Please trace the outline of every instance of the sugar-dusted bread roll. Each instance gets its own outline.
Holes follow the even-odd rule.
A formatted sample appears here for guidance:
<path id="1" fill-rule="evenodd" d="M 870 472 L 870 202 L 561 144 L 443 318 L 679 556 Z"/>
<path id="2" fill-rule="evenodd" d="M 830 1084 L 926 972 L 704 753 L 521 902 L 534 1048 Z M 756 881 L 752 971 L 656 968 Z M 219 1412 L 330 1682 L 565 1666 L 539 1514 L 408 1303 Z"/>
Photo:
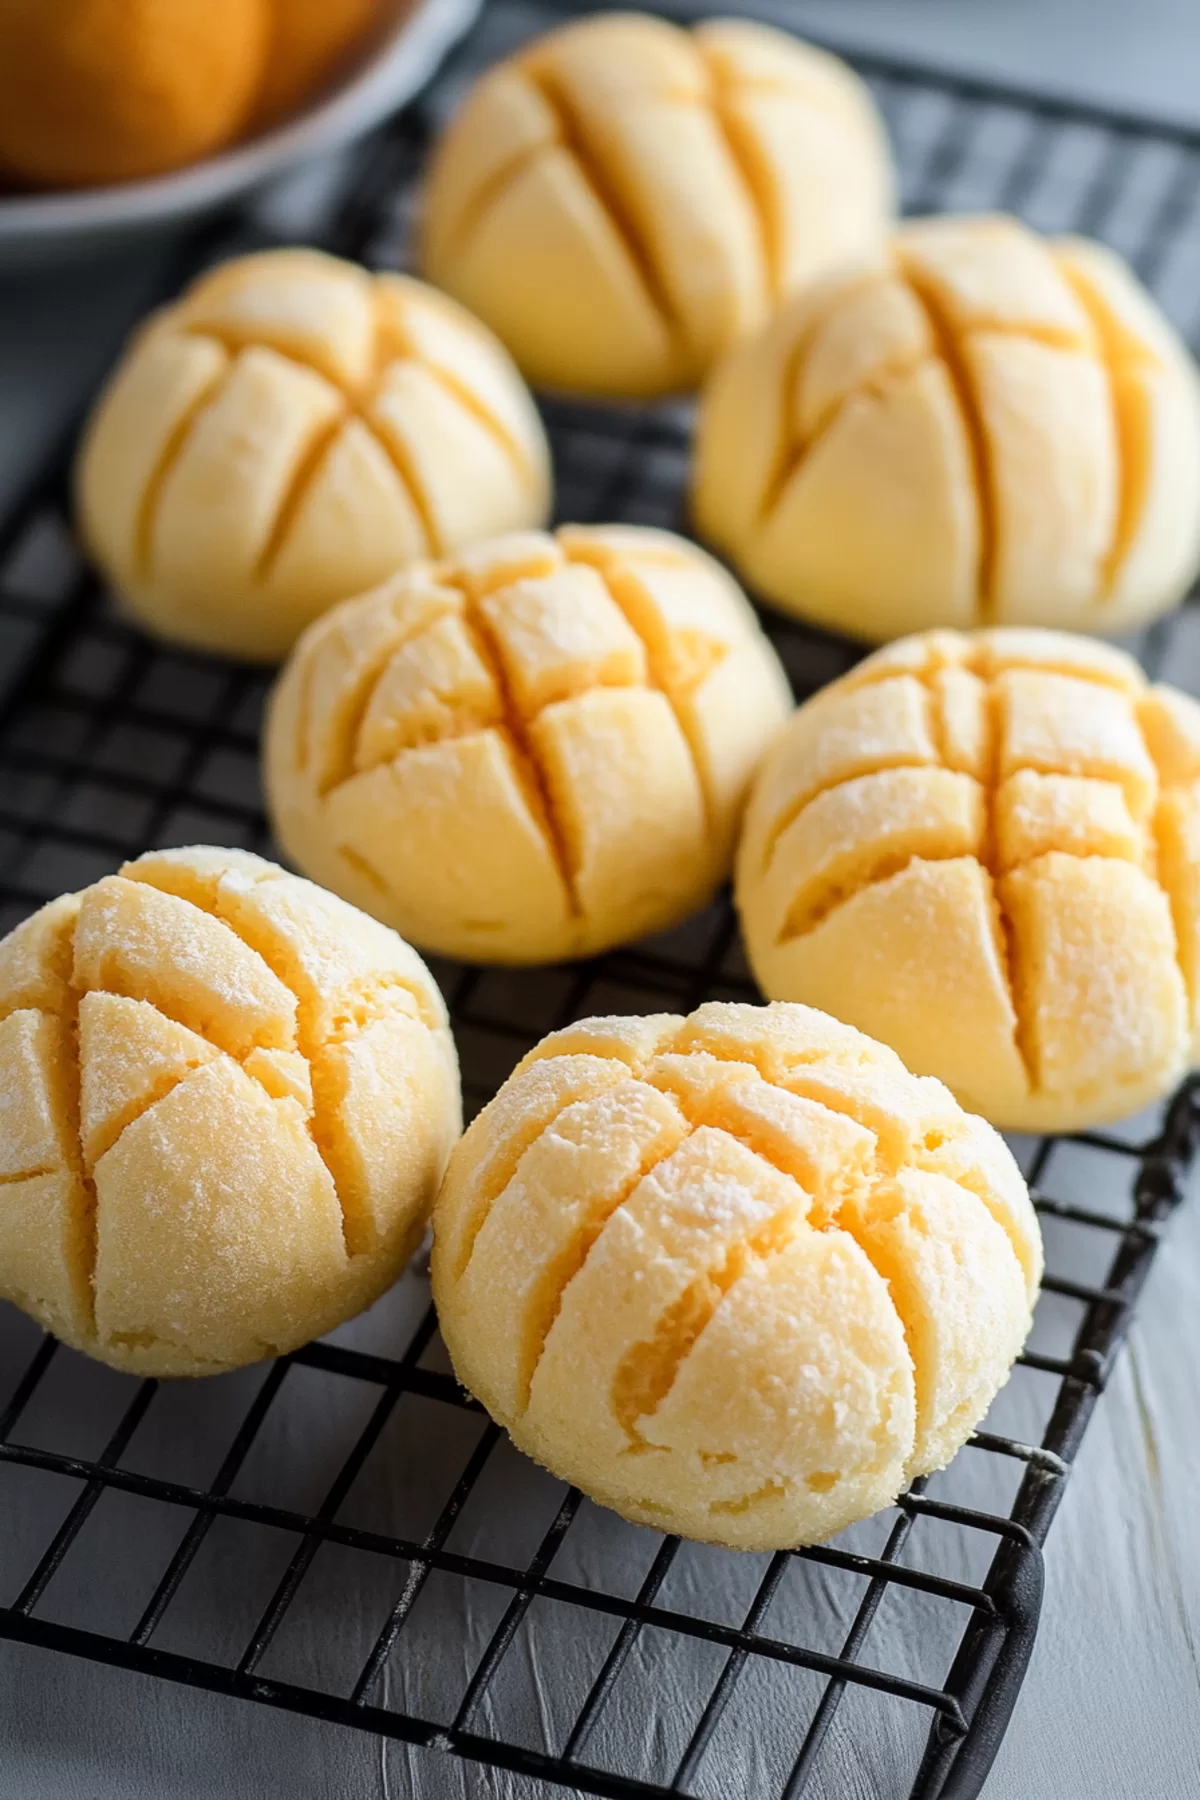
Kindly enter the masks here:
<path id="1" fill-rule="evenodd" d="M 313 886 L 246 852 L 195 848 L 150 853 L 87 889 L 48 904 L 0 943 L 0 1292 L 67 1343 L 119 1368 L 146 1375 L 202 1375 L 293 1349 L 364 1308 L 394 1281 L 418 1241 L 461 1120 L 457 1062 L 441 996 L 418 956 L 394 934 Z"/>
<path id="2" fill-rule="evenodd" d="M 443 1335 L 458 1376 L 532 1457 L 636 1522 L 739 1548 L 776 1548 L 820 1540 L 891 1502 L 910 1479 L 946 1464 L 987 1409 L 1025 1339 L 1041 1267 L 1040 1233 L 1025 1185 L 1006 1145 L 983 1121 L 964 1114 L 939 1082 L 912 1077 L 892 1052 L 808 1007 L 707 1004 L 690 1017 L 594 1018 L 545 1038 L 473 1123 L 452 1157 L 434 1213 L 433 1284 Z"/>
<path id="3" fill-rule="evenodd" d="M 757 761 L 791 708 L 786 678 L 742 593 L 717 564 L 680 538 L 647 528 L 579 526 L 496 539 L 451 562 L 423 566 L 334 611 L 306 633 L 281 677 L 269 708 L 264 750 L 266 788 L 278 840 L 297 867 L 427 948 L 483 962 L 538 963 L 583 955 L 670 925 L 705 903 L 729 870 L 742 801 Z"/>
<path id="4" fill-rule="evenodd" d="M 1173 606 L 1194 579 L 1200 559 L 1200 407 L 1195 369 L 1185 347 L 1119 257 L 1080 240 L 1042 240 L 1012 219 L 948 217 L 903 226 L 886 253 L 818 284 L 791 303 L 762 335 L 731 353 L 714 376 L 701 408 L 693 474 L 693 514 L 700 532 L 729 555 L 751 587 L 784 609 L 841 632 L 877 642 L 929 627 L 1012 623 L 1118 634 Z"/>
<path id="5" fill-rule="evenodd" d="M 417 559 L 449 552 L 495 532 L 540 524 L 549 513 L 549 454 L 535 408 L 506 353 L 486 329 L 441 294 L 400 275 L 380 275 L 311 250 L 282 250 L 241 258 L 209 272 L 140 330 L 98 403 L 85 435 L 77 471 L 78 510 L 83 535 L 97 563 L 140 620 L 162 636 L 203 648 L 260 659 L 280 659 L 306 625 L 327 607 Z"/>
<path id="6" fill-rule="evenodd" d="M 1004 1128 L 1035 1131 L 1073 1130 L 1126 1114 L 1166 1093 L 1197 1057 L 1200 1032 L 1200 705 L 1169 687 L 1150 687 L 1127 655 L 1088 640 L 1035 630 L 1000 629 L 968 635 L 934 632 L 882 650 L 802 707 L 765 761 L 754 788 L 738 853 L 737 898 L 750 959 L 766 995 L 820 1006 L 890 1044 L 911 1068 L 945 1080 L 963 1104 Z"/>
<path id="7" fill-rule="evenodd" d="M 882 238 L 892 209 L 892 173 L 884 131 L 866 90 L 845 64 L 778 31 L 748 21 L 709 20 L 689 31 L 643 14 L 607 14 L 570 24 L 528 44 L 479 80 L 437 148 L 424 197 L 421 249 L 424 272 L 490 323 L 534 382 L 592 393 L 646 396 L 693 387 L 718 353 L 765 320 L 785 295 L 847 257 L 859 256 Z"/>

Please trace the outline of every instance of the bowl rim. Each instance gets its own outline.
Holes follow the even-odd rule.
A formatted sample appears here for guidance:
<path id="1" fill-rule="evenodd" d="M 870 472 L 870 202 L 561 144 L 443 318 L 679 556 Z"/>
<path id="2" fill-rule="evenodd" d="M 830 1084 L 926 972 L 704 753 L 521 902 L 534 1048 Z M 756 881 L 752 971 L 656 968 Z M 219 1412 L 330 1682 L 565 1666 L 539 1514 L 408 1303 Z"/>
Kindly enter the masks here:
<path id="1" fill-rule="evenodd" d="M 465 34 L 481 8 L 482 0 L 420 0 L 404 11 L 364 63 L 312 108 L 249 140 L 185 168 L 143 181 L 49 193 L 22 194 L 0 197 L 0 237 L 54 237 L 72 232 L 148 223 L 208 207 L 313 156 L 334 151 L 381 122 L 395 107 L 425 84 L 444 55 Z"/>

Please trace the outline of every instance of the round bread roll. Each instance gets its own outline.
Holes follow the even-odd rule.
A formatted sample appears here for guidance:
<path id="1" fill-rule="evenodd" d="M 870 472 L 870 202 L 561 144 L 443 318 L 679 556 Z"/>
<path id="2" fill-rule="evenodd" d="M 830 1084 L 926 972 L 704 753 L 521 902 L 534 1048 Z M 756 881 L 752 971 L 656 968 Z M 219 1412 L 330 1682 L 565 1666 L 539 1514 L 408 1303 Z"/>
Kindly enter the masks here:
<path id="1" fill-rule="evenodd" d="M 480 80 L 437 147 L 424 199 L 421 251 L 423 271 L 493 326 L 533 382 L 597 394 L 649 396 L 692 387 L 718 354 L 768 317 L 783 296 L 843 259 L 865 253 L 886 231 L 893 200 L 890 156 L 880 121 L 865 88 L 845 64 L 782 33 L 748 21 L 710 20 L 689 31 L 646 15 L 613 13 L 572 23 L 530 43 Z"/>
<path id="2" fill-rule="evenodd" d="M 704 904 L 729 871 L 740 810 L 754 767 L 791 707 L 786 678 L 742 593 L 718 565 L 679 537 L 645 528 L 579 526 L 496 539 L 451 562 L 418 568 L 329 614 L 303 637 L 271 697 L 265 736 L 265 784 L 278 840 L 296 866 L 425 947 L 479 962 L 536 963 L 581 956 L 668 926 Z"/>
<path id="3" fill-rule="evenodd" d="M 315 251 L 292 249 L 243 257 L 209 272 L 140 330 L 98 404 L 84 438 L 77 472 L 79 517 L 91 554 L 140 620 L 163 637 L 229 654 L 278 660 L 312 619 L 334 603 L 420 558 L 448 553 L 482 536 L 542 523 L 550 507 L 549 451 L 533 404 L 502 346 L 452 301 L 400 275 L 378 275 Z"/>
<path id="4" fill-rule="evenodd" d="M 1200 705 L 1169 687 L 1150 687 L 1130 657 L 1093 641 L 1047 632 L 1003 628 L 969 635 L 933 632 L 877 653 L 801 708 L 766 759 L 753 790 L 738 854 L 737 898 L 751 964 L 766 995 L 825 1007 L 892 1046 L 912 1069 L 942 1078 L 964 1105 L 1004 1128 L 1033 1131 L 1075 1130 L 1126 1114 L 1166 1093 L 1197 1057 L 1200 1029 Z"/>
<path id="5" fill-rule="evenodd" d="M 708 1004 L 691 1017 L 591 1018 L 543 1040 L 470 1127 L 452 1157 L 434 1213 L 433 1288 L 444 1338 L 459 1378 L 532 1457 L 637 1523 L 737 1548 L 772 1549 L 817 1541 L 890 1503 L 910 1480 L 946 1464 L 985 1412 L 1025 1340 L 1041 1268 L 1040 1233 L 1025 1185 L 1007 1146 L 983 1121 L 964 1114 L 939 1082 L 912 1077 L 890 1050 L 806 1007 Z"/>
<path id="6" fill-rule="evenodd" d="M 905 225 L 882 256 L 836 275 L 797 298 L 758 338 L 731 353 L 715 375 L 700 411 L 693 476 L 693 514 L 700 533 L 726 552 L 752 587 L 787 611 L 872 642 L 935 626 L 1021 624 L 1118 634 L 1142 624 L 1176 604 L 1193 579 L 1200 559 L 1200 407 L 1195 369 L 1182 342 L 1118 256 L 1083 240 L 1043 241 L 1013 219 L 951 217 Z"/>
<path id="7" fill-rule="evenodd" d="M 222 146 L 242 128 L 253 106 L 268 54 L 269 0 L 108 0 L 0 0 L 0 166 L 8 176 L 40 186 L 89 186 L 150 178 L 202 157 Z"/>
<path id="8" fill-rule="evenodd" d="M 231 850 L 193 848 L 148 854 L 80 893 L 55 899 L 0 943 L 0 1292 L 65 1342 L 122 1370 L 153 1376 L 191 1376 L 225 1370 L 293 1349 L 363 1309 L 393 1282 L 418 1242 L 461 1120 L 457 1061 L 441 996 L 418 956 L 397 936 L 328 894 L 255 856 Z"/>

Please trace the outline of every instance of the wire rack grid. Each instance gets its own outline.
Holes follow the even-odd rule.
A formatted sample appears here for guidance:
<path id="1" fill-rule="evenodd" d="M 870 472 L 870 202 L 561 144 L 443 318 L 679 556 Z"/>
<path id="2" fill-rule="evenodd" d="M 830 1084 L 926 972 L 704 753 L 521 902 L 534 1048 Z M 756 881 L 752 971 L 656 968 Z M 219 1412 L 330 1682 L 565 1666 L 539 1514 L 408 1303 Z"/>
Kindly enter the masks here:
<path id="1" fill-rule="evenodd" d="M 1111 1134 L 1019 1143 L 1046 1233 L 1050 1264 L 1029 1349 L 991 1416 L 950 1468 L 830 1545 L 767 1557 L 722 1555 L 625 1525 L 519 1460 L 449 1373 L 419 1269 L 365 1320 L 270 1366 L 188 1389 L 99 1372 L 0 1308 L 0 1635 L 340 1723 L 607 1797 L 835 1794 L 851 1766 L 868 1792 L 968 1800 L 984 1782 L 1028 1663 L 1043 1590 L 1041 1546 L 1197 1144 L 1197 1089 L 1189 1083 L 1162 1113 Z M 270 851 L 255 762 L 265 680 L 259 673 L 157 647 L 126 623 L 83 567 L 70 537 L 62 466 L 42 475 L 0 548 L 0 930 L 58 892 L 86 884 L 148 846 L 208 840 Z M 1046 230 L 1091 232 L 1123 251 L 1190 336 L 1200 324 L 1200 141 L 1186 134 L 879 63 L 864 68 L 893 128 L 907 211 L 1003 206 Z M 477 1110 L 543 1032 L 591 1012 L 690 1009 L 706 998 L 753 996 L 726 900 L 676 932 L 580 966 L 522 975 L 438 964 L 462 1055 L 468 1111 Z M 563 518 L 681 525 L 688 422 L 683 408 L 603 409 L 548 405 Z M 498 4 L 426 98 L 350 159 L 303 234 L 379 266 L 402 261 L 413 181 L 431 130 L 465 78 L 545 15 Z M 855 647 L 768 615 L 766 622 L 801 697 L 851 666 Z M 1200 691 L 1200 614 L 1189 606 L 1133 646 L 1150 667 Z M 210 229 L 188 248 L 193 264 L 263 235 L 245 219 Z M 116 1605 L 99 1576 L 98 1526 L 107 1515 L 123 1548 Z M 224 1452 L 198 1467 L 185 1451 L 198 1406 Z M 90 1435 L 68 1427 L 61 1394 L 89 1382 Z M 530 1692 L 529 1667 L 557 1671 L 550 1683 Z M 672 1694 L 669 1725 L 652 1708 L 660 1688 Z M 333 1663 L 312 1649 L 336 1639 Z"/>

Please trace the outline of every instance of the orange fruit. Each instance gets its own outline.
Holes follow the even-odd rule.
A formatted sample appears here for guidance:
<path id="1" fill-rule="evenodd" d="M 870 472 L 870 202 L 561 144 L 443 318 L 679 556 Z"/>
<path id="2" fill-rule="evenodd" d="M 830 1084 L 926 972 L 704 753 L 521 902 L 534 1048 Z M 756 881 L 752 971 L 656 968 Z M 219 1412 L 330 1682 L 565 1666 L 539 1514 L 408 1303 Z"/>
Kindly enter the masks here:
<path id="1" fill-rule="evenodd" d="M 269 0 L 85 0 L 0 0 L 0 164 L 11 176 L 35 185 L 94 185 L 148 177 L 194 161 L 229 141 L 241 129 L 254 106 L 264 72 L 270 23 Z M 343 10 L 334 0 L 325 0 L 331 12 Z"/>
<path id="2" fill-rule="evenodd" d="M 272 122 L 295 110 L 365 35 L 367 28 L 378 11 L 378 0 L 273 0 L 273 24 L 264 79 L 259 98 L 258 118 Z"/>

